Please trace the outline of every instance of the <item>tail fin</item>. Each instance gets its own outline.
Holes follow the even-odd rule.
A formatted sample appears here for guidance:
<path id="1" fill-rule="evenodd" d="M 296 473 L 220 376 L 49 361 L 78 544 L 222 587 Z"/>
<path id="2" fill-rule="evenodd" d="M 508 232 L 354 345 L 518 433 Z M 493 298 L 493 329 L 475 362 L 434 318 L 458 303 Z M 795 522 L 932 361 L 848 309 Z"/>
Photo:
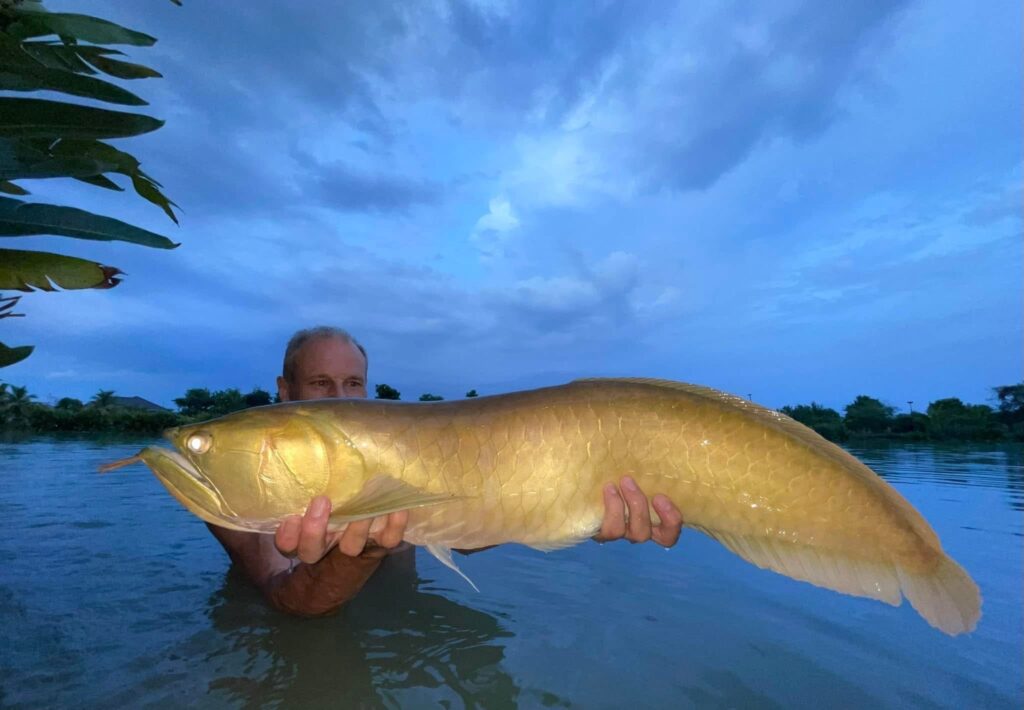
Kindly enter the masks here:
<path id="1" fill-rule="evenodd" d="M 873 561 L 853 558 L 830 551 L 771 538 L 725 533 L 702 528 L 696 528 L 717 540 L 731 551 L 753 564 L 814 585 L 851 595 L 876 599 L 895 606 L 901 604 L 901 592 L 928 623 L 948 634 L 955 635 L 973 630 L 980 616 L 981 598 L 977 585 L 957 563 L 940 551 L 941 558 L 936 566 L 928 573 L 910 573 L 887 559 Z"/>
<path id="2" fill-rule="evenodd" d="M 909 573 L 901 568 L 897 568 L 902 591 L 913 607 L 932 625 L 950 635 L 973 631 L 981 614 L 981 595 L 977 585 L 966 572 L 951 558 L 944 556 L 934 570 L 926 574 Z"/>

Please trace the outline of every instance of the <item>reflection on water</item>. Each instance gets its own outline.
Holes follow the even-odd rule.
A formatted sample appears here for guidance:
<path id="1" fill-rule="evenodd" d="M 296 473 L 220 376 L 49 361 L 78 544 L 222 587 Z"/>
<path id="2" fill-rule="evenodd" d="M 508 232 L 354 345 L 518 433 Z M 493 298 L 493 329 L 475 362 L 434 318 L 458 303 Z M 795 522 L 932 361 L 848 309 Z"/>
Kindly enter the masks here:
<path id="1" fill-rule="evenodd" d="M 209 618 L 230 649 L 215 662 L 224 671 L 209 682 L 210 691 L 241 707 L 262 707 L 269 702 L 295 707 L 353 707 L 382 704 L 397 707 L 417 705 L 417 700 L 436 702 L 445 699 L 453 706 L 493 706 L 516 703 L 520 690 L 501 665 L 505 653 L 501 640 L 512 636 L 495 616 L 456 603 L 439 594 L 419 590 L 424 583 L 413 569 L 382 569 L 358 600 L 339 616 L 316 620 L 292 620 L 269 610 L 249 584 L 236 573 L 227 574 L 224 586 L 209 599 Z M 185 646 L 194 645 L 198 639 L 188 639 Z"/>
<path id="2" fill-rule="evenodd" d="M 1007 502 L 1013 510 L 1024 511 L 1024 447 L 1016 446 L 983 449 L 967 445 L 949 445 L 939 446 L 918 444 L 914 445 L 875 445 L 871 447 L 850 447 L 850 451 L 890 482 L 923 483 L 939 483 L 956 486 L 984 487 L 1005 492 Z"/>
<path id="3" fill-rule="evenodd" d="M 200 522 L 182 510 L 142 468 L 100 478 L 96 465 L 134 453 L 144 441 L 0 440 L 0 515 L 7 533 L 0 537 L 0 706 L 7 707 L 453 707 L 660 707 L 1020 707 L 1022 697 L 1021 526 L 1024 506 L 1024 449 L 1019 446 L 873 446 L 852 451 L 897 487 L 932 522 L 950 553 L 974 575 L 985 596 L 982 622 L 970 637 L 947 638 L 929 627 L 911 610 L 835 594 L 753 568 L 697 533 L 687 532 L 680 546 L 668 553 L 652 545 L 586 545 L 546 555 L 511 545 L 473 556 L 462 563 L 483 591 L 478 595 L 426 555 L 419 555 L 420 569 L 391 559 L 358 599 L 335 617 L 306 621 L 273 612 L 246 582 L 228 569 L 225 555 Z"/>

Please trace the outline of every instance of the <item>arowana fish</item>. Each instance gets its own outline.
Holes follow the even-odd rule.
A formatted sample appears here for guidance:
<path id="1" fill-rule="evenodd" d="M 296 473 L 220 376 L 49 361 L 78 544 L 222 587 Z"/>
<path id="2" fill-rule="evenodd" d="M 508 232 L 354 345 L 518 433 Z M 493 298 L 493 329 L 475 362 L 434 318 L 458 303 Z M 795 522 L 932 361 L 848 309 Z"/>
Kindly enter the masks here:
<path id="1" fill-rule="evenodd" d="M 451 402 L 409 403 L 348 399 L 304 401 L 250 409 L 211 421 L 172 429 L 164 434 L 178 450 L 151 447 L 106 469 L 142 460 L 185 507 L 210 524 L 236 529 L 271 533 L 285 515 L 301 513 L 314 495 L 326 494 L 332 501 L 331 529 L 394 510 L 411 509 L 405 540 L 424 546 L 455 571 L 450 550 L 515 542 L 547 551 L 581 542 L 599 531 L 604 510 L 601 486 L 629 473 L 647 493 L 665 493 L 681 509 L 686 527 L 701 530 L 753 564 L 833 590 L 899 605 L 902 593 L 930 624 L 951 635 L 973 630 L 980 615 L 981 597 L 976 583 L 942 548 L 938 537 L 921 515 L 891 486 L 853 456 L 785 415 L 713 389 L 673 382 L 641 379 L 592 379 L 541 389 Z"/>

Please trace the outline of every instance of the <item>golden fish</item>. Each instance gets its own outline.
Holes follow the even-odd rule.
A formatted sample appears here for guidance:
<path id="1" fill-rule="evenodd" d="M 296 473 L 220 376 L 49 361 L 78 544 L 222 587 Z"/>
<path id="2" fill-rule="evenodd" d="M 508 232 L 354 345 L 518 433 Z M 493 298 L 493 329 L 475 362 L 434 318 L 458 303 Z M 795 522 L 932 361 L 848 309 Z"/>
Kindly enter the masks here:
<path id="1" fill-rule="evenodd" d="M 602 486 L 629 473 L 648 492 L 666 494 L 681 509 L 686 526 L 704 532 L 755 565 L 834 590 L 899 605 L 902 593 L 929 623 L 951 635 L 973 630 L 980 615 L 981 594 L 970 576 L 945 553 L 929 524 L 895 489 L 847 452 L 778 412 L 708 388 L 659 380 L 593 379 L 548 388 L 452 402 L 408 403 L 352 399 L 316 400 L 261 407 L 165 432 L 178 451 L 151 447 L 106 469 L 142 460 L 183 505 L 208 523 L 235 529 L 271 532 L 285 515 L 301 513 L 312 497 L 323 493 L 333 501 L 332 527 L 397 510 L 411 509 L 405 540 L 426 547 L 457 572 L 449 550 L 516 542 L 547 550 L 573 545 L 597 533 L 604 513 Z"/>

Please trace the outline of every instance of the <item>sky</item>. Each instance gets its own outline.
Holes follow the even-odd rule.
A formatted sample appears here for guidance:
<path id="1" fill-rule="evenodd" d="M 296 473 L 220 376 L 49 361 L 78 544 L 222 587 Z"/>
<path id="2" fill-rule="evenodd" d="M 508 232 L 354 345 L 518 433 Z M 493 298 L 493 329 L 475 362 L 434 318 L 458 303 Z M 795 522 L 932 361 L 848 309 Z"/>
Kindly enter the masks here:
<path id="1" fill-rule="evenodd" d="M 32 357 L 0 372 L 0 380 L 26 386 L 44 402 L 70 395 L 86 400 L 102 388 L 168 405 L 190 387 L 273 389 L 285 344 L 294 330 L 324 323 L 349 329 L 370 351 L 370 384 L 389 383 L 410 400 L 427 391 L 456 399 L 470 389 L 489 394 L 601 376 L 657 377 L 710 385 L 774 407 L 816 401 L 839 409 L 863 393 L 905 410 L 945 396 L 992 404 L 991 387 L 1022 381 L 1022 5 L 1016 0 L 983 2 L 882 0 L 824 5 L 812 0 L 748 2 L 323 2 L 96 2 L 47 0 L 52 11 L 83 11 L 156 36 L 154 48 L 126 48 L 130 59 L 156 68 L 164 77 L 129 84 L 167 124 L 154 133 L 120 142 L 181 206 L 180 228 L 142 199 L 64 180 L 24 182 L 35 200 L 81 207 L 151 229 L 182 244 L 173 251 L 51 237 L 20 238 L 15 248 L 52 249 L 119 267 L 128 274 L 114 290 L 26 294 L 19 306 L 25 317 L 0 321 L 0 342 L 37 346 Z"/>

